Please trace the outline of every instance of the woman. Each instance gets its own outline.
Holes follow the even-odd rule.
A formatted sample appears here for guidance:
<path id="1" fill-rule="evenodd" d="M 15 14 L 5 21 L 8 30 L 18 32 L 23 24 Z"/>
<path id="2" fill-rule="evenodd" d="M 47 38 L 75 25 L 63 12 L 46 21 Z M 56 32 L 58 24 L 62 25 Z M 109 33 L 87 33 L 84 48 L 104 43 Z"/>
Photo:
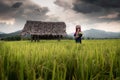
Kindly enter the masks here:
<path id="1" fill-rule="evenodd" d="M 81 26 L 79 25 L 76 26 L 76 31 L 74 35 L 76 43 L 82 43 L 81 40 L 82 34 L 81 30 Z"/>

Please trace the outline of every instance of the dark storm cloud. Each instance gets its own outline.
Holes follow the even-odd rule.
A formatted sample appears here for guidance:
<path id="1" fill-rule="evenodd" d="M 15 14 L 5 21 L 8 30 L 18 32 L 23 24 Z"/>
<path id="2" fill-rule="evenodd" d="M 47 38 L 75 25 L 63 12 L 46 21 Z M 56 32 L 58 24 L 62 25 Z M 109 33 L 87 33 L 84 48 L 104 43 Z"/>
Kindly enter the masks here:
<path id="1" fill-rule="evenodd" d="M 74 10 L 78 12 L 86 13 L 87 15 L 87 13 L 98 12 L 102 11 L 102 8 L 99 6 L 90 4 L 90 3 L 81 2 L 78 2 L 74 3 L 73 11 Z"/>
<path id="2" fill-rule="evenodd" d="M 18 8 L 24 3 L 20 2 L 16 2 L 16 3 L 12 5 L 12 8 Z"/>
<path id="3" fill-rule="evenodd" d="M 73 10 L 77 11 L 78 12 L 86 13 L 97 12 L 106 11 L 104 10 L 108 11 L 109 10 L 110 12 L 110 9 L 112 13 L 114 11 L 115 12 L 119 12 L 120 11 L 120 7 L 119 3 L 120 5 L 120 0 L 76 0 L 74 4 L 73 5 Z M 116 10 L 117 9 L 119 10 Z"/>
<path id="4" fill-rule="evenodd" d="M 15 19 L 25 20 L 29 20 L 27 19 L 31 20 L 29 19 L 34 20 L 45 20 L 48 16 L 45 14 L 49 11 L 47 7 L 41 7 L 37 5 L 30 0 L 0 0 L 0 22 L 2 20 L 6 21 L 5 20 L 13 19 L 17 20 Z"/>
<path id="5" fill-rule="evenodd" d="M 94 4 L 105 8 L 120 8 L 120 0 L 76 0 L 76 2 L 82 1 L 88 3 Z"/>
<path id="6" fill-rule="evenodd" d="M 60 6 L 66 8 L 64 9 L 68 9 L 68 8 L 76 12 L 76 14 L 78 13 L 79 15 L 79 13 L 83 14 L 89 18 L 91 20 L 92 18 L 92 21 L 89 22 L 95 21 L 94 22 L 96 21 L 97 22 L 107 21 L 107 22 L 115 20 L 120 20 L 120 0 L 71 0 L 73 1 L 72 3 L 68 2 L 66 3 L 65 1 L 61 0 L 56 0 L 55 3 Z M 72 4 L 72 7 L 66 6 L 69 5 Z M 61 5 L 63 4 L 68 4 L 66 5 Z"/>
<path id="7" fill-rule="evenodd" d="M 9 11 L 10 10 L 10 6 L 6 4 L 4 4 L 4 3 L 0 1 L 0 13 L 4 13 Z"/>
<path id="8" fill-rule="evenodd" d="M 67 2 L 63 0 L 56 0 L 54 3 L 65 8 L 65 9 L 69 9 L 71 6 L 70 2 L 71 1 Z"/>

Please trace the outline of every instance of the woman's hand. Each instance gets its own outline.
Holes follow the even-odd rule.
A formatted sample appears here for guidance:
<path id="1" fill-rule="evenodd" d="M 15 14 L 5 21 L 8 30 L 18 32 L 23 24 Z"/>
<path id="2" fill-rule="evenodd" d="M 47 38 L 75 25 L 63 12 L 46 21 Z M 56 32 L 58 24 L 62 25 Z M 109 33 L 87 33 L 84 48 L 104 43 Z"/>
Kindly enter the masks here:
<path id="1" fill-rule="evenodd" d="M 78 38 L 79 36 L 79 34 L 77 32 L 75 38 Z"/>

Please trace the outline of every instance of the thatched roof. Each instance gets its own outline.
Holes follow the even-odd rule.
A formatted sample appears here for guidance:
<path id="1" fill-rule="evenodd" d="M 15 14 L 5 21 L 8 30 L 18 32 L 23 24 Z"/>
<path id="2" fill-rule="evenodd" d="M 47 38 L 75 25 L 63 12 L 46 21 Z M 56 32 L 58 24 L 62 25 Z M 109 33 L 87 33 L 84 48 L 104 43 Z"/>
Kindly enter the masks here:
<path id="1" fill-rule="evenodd" d="M 63 22 L 49 22 L 35 21 L 27 21 L 22 31 L 22 35 L 28 34 L 35 35 L 64 35 L 62 36 L 66 35 L 66 24 Z"/>

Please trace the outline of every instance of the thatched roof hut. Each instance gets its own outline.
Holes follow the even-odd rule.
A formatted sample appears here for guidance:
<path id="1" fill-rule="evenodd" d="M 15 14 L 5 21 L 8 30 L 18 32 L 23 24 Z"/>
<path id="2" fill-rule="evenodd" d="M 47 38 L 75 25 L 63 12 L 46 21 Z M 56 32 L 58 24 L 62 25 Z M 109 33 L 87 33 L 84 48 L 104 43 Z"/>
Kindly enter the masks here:
<path id="1" fill-rule="evenodd" d="M 65 36 L 66 34 L 66 24 L 63 22 L 49 22 L 35 21 L 27 21 L 22 31 L 21 35 L 25 35 L 28 34 L 33 35 L 37 35 L 42 36 L 47 35 L 58 36 L 56 35 Z"/>
<path id="2" fill-rule="evenodd" d="M 22 31 L 22 35 L 28 34 L 35 35 L 64 35 L 62 36 L 66 35 L 66 24 L 63 22 L 49 22 L 35 21 L 27 21 L 25 25 L 23 30 Z"/>

